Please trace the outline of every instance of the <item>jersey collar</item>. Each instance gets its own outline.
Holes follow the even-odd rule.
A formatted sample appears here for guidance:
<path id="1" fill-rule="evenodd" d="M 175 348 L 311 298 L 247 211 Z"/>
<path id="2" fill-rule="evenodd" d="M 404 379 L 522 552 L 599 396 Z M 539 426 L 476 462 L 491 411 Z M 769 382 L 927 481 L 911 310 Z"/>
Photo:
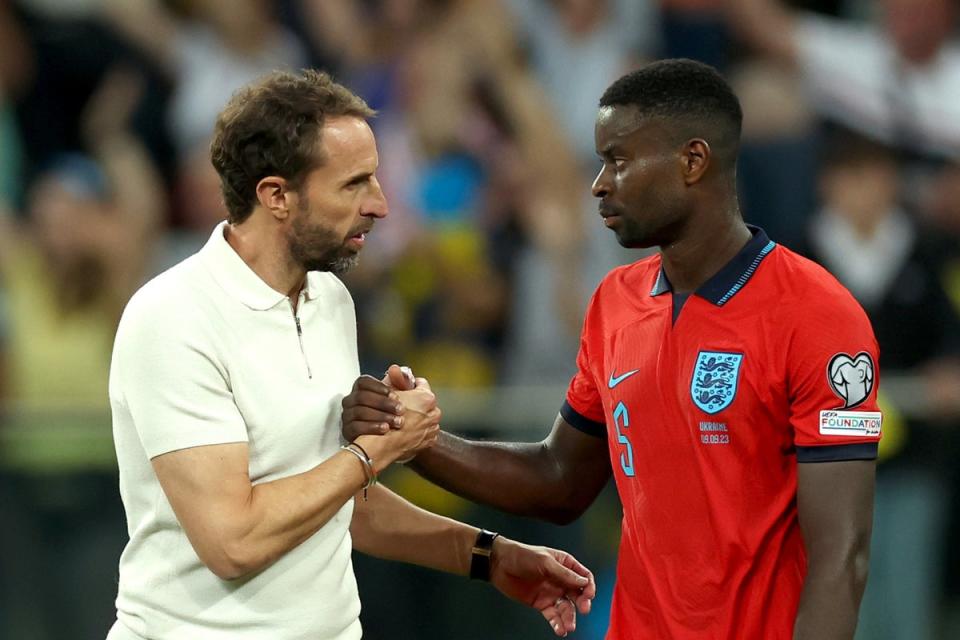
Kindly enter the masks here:
<path id="1" fill-rule="evenodd" d="M 253 310 L 266 310 L 274 307 L 287 299 L 287 295 L 272 288 L 253 271 L 227 242 L 224 232 L 227 222 L 225 221 L 217 225 L 207 243 L 200 252 L 200 256 L 211 272 L 213 276 L 225 291 Z M 314 299 L 318 292 L 317 273 L 308 272 L 304 292 L 307 299 Z"/>
<path id="2" fill-rule="evenodd" d="M 709 301 L 715 305 L 722 306 L 732 298 L 750 279 L 762 260 L 777 244 L 770 240 L 762 229 L 748 224 L 752 237 L 739 253 L 733 258 L 712 277 L 695 291 L 696 295 Z M 672 287 L 661 265 L 650 295 L 655 296 L 672 291 Z"/>

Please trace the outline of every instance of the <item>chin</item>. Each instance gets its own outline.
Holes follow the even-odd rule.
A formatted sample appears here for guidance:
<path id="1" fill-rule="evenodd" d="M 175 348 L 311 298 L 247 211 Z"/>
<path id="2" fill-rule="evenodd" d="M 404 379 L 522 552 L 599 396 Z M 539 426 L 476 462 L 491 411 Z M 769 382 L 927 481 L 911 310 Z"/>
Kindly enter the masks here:
<path id="1" fill-rule="evenodd" d="M 358 265 L 360 257 L 358 252 L 350 255 L 338 258 L 328 264 L 328 268 L 326 270 L 336 275 L 343 275 Z"/>
<path id="2" fill-rule="evenodd" d="M 655 242 L 647 238 L 639 238 L 631 234 L 626 234 L 616 233 L 616 237 L 618 242 L 622 247 L 630 249 L 642 249 L 656 246 Z"/>

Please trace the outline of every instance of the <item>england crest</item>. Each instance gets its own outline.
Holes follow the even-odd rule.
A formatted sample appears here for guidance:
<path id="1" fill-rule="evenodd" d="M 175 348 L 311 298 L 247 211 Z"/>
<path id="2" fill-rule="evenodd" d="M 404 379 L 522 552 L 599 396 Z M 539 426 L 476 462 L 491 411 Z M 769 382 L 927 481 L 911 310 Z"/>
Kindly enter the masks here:
<path id="1" fill-rule="evenodd" d="M 715 414 L 729 406 L 736 395 L 740 368 L 743 360 L 743 354 L 735 353 L 708 351 L 700 351 L 693 372 L 691 387 L 691 394 L 693 401 L 700 409 L 709 414 Z"/>

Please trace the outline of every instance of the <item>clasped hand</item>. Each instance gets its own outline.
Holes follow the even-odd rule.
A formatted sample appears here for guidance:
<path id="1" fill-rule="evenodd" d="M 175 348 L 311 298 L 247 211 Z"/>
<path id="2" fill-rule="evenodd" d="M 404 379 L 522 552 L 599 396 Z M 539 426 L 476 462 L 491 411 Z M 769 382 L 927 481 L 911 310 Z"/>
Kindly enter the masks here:
<path id="1" fill-rule="evenodd" d="M 399 366 L 393 365 L 381 382 L 368 375 L 360 376 L 356 381 L 351 392 L 342 400 L 342 433 L 345 440 L 352 441 L 361 436 L 370 435 L 384 435 L 391 444 L 392 460 L 408 460 L 424 449 L 433 445 L 439 435 L 442 412 L 438 406 L 436 397 L 425 378 L 407 379 Z"/>

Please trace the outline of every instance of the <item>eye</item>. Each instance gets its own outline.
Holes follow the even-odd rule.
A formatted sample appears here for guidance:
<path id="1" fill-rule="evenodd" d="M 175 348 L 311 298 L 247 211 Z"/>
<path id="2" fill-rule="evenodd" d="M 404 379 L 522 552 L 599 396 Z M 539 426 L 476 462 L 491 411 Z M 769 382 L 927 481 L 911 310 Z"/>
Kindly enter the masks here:
<path id="1" fill-rule="evenodd" d="M 348 189 L 354 189 L 368 182 L 370 177 L 369 175 L 363 175 L 353 178 L 344 186 Z"/>

